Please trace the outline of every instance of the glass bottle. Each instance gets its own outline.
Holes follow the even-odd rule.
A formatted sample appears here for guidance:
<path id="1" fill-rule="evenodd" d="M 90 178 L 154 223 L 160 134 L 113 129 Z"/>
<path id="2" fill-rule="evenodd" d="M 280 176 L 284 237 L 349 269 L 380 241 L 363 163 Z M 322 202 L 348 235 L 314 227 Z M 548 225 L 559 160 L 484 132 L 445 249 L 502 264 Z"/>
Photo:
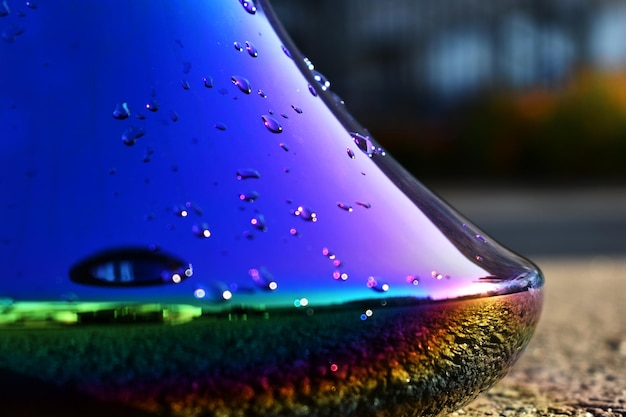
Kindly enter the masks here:
<path id="1" fill-rule="evenodd" d="M 7 399 L 2 408 L 29 414 L 225 416 L 369 416 L 442 415 L 459 407 L 493 385 L 510 369 L 532 335 L 541 307 L 543 278 L 536 266 L 497 244 L 410 176 L 346 110 L 343 103 L 288 38 L 265 1 L 230 0 L 197 2 L 107 1 L 0 2 L 0 267 L 0 384 Z"/>

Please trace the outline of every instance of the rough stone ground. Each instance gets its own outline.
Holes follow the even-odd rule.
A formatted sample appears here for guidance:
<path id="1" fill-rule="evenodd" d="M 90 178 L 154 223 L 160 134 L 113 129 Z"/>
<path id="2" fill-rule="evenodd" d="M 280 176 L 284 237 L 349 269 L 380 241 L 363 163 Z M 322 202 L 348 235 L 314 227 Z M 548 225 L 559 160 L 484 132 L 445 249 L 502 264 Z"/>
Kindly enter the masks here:
<path id="1" fill-rule="evenodd" d="M 450 415 L 456 417 L 503 416 L 510 417 L 525 416 L 626 417 L 626 257 L 589 256 L 581 258 L 547 258 L 534 260 L 544 272 L 546 279 L 546 296 L 543 314 L 535 335 L 525 353 L 507 377 L 488 392 L 481 395 L 473 402 Z"/>

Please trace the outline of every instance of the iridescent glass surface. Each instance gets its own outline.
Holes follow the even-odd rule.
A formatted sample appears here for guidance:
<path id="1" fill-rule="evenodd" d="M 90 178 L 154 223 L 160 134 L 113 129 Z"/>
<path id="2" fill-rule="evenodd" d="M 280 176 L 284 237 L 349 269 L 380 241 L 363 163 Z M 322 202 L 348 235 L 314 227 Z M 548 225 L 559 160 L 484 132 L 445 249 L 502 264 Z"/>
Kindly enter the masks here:
<path id="1" fill-rule="evenodd" d="M 455 409 L 495 383 L 508 371 L 530 338 L 539 315 L 543 277 L 534 265 L 501 247 L 408 175 L 347 112 L 324 78 L 287 38 L 265 1 L 50 1 L 40 3 L 0 1 L 0 267 L 0 386 L 6 394 L 8 410 L 36 413 L 205 416 L 377 416 L 438 415 Z"/>

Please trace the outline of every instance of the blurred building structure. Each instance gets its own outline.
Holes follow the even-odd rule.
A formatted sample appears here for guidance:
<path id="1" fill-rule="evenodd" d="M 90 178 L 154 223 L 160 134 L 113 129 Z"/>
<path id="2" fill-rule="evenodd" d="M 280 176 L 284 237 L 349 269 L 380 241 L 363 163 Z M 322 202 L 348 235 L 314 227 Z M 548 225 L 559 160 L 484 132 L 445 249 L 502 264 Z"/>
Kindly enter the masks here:
<path id="1" fill-rule="evenodd" d="M 389 148 L 400 142 L 407 152 L 420 153 L 433 147 L 437 140 L 450 141 L 447 131 L 431 127 L 451 123 L 450 115 L 462 112 L 491 96 L 502 93 L 521 94 L 538 90 L 556 93 L 571 87 L 573 79 L 585 71 L 618 73 L 626 68 L 626 0 L 272 0 L 272 4 L 283 24 L 301 50 L 330 81 L 332 90 L 345 100 L 350 111 L 360 120 L 366 120 L 367 127 Z"/>

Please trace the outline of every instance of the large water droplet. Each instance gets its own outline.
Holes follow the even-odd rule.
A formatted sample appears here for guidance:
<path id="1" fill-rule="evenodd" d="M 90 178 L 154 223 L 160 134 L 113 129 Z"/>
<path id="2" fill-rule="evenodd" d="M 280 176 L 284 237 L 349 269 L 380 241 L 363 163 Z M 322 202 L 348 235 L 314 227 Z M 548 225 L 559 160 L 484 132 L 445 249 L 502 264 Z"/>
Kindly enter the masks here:
<path id="1" fill-rule="evenodd" d="M 236 75 L 235 75 L 231 77 L 231 80 L 240 90 L 246 94 L 250 94 L 252 90 L 251 86 L 249 82 L 246 78 Z"/>
<path id="2" fill-rule="evenodd" d="M 247 41 L 245 42 L 246 46 L 246 49 L 248 53 L 251 57 L 256 57 L 258 56 L 258 52 L 256 48 L 251 42 Z"/>
<path id="3" fill-rule="evenodd" d="M 255 215 L 250 221 L 250 224 L 258 230 L 263 231 L 263 232 L 267 231 L 267 227 L 265 219 L 263 215 L 259 214 Z"/>
<path id="4" fill-rule="evenodd" d="M 246 11 L 251 14 L 255 14 L 256 12 L 256 7 L 253 1 L 251 0 L 240 0 L 240 2 Z"/>
<path id="5" fill-rule="evenodd" d="M 255 191 L 248 191 L 250 192 L 242 193 L 239 196 L 240 200 L 248 202 L 254 202 L 259 197 L 259 193 Z"/>
<path id="6" fill-rule="evenodd" d="M 125 145 L 130 146 L 134 145 L 136 141 L 140 138 L 145 135 L 145 131 L 142 127 L 130 126 L 123 132 L 122 136 L 122 140 Z"/>
<path id="7" fill-rule="evenodd" d="M 274 133 L 281 133 L 283 129 L 282 128 L 282 127 L 278 121 L 272 117 L 268 115 L 262 115 L 261 117 L 263 121 L 263 122 L 267 129 Z"/>
<path id="8" fill-rule="evenodd" d="M 126 102 L 122 102 L 117 104 L 113 112 L 113 117 L 117 119 L 122 120 L 128 118 L 130 115 L 130 111 L 127 103 Z"/>
<path id="9" fill-rule="evenodd" d="M 241 169 L 237 171 L 237 179 L 241 180 L 254 178 L 256 179 L 260 178 L 260 174 L 257 170 L 251 169 Z"/>
<path id="10" fill-rule="evenodd" d="M 208 76 L 202 78 L 203 84 L 206 88 L 212 88 L 214 84 L 213 81 L 214 80 L 210 77 Z"/>
<path id="11" fill-rule="evenodd" d="M 358 148 L 370 157 L 374 156 L 375 148 L 369 137 L 370 136 L 364 136 L 356 132 L 350 132 L 353 139 Z"/>

